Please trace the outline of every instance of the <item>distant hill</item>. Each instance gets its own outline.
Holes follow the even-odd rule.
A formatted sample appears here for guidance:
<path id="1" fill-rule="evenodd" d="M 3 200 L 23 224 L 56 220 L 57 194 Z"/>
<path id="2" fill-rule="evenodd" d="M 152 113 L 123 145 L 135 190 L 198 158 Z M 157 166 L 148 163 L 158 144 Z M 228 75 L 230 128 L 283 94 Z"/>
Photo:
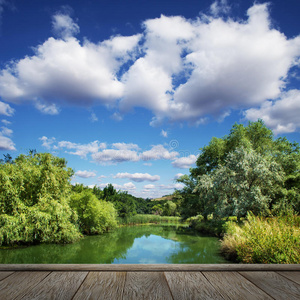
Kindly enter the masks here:
<path id="1" fill-rule="evenodd" d="M 174 197 L 173 195 L 168 195 L 158 198 L 153 199 L 150 201 L 172 201 Z"/>

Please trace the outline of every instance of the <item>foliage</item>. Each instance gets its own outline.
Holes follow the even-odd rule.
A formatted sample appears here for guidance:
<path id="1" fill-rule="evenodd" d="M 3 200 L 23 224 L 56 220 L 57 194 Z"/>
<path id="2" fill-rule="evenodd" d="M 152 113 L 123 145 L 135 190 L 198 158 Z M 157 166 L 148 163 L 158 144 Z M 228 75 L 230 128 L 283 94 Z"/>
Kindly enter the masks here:
<path id="1" fill-rule="evenodd" d="M 279 164 L 272 160 L 267 156 L 263 156 L 251 149 L 239 148 L 228 154 L 224 165 L 220 166 L 208 175 L 199 176 L 198 186 L 197 184 L 195 191 L 199 192 L 200 198 L 203 205 L 203 214 L 205 217 L 210 213 L 214 213 L 220 217 L 237 216 L 238 218 L 246 216 L 247 211 L 252 211 L 255 215 L 262 214 L 266 215 L 270 213 L 269 209 L 270 203 L 278 191 L 279 187 L 283 180 L 283 175 Z"/>
<path id="2" fill-rule="evenodd" d="M 99 201 L 95 195 L 89 190 L 85 190 L 80 193 L 74 193 L 71 197 L 70 206 L 77 212 L 79 219 L 78 221 L 81 232 L 85 234 L 100 234 L 116 227 L 117 223 L 116 217 L 117 217 L 116 211 L 112 203 L 110 203 L 103 201 Z"/>
<path id="3" fill-rule="evenodd" d="M 163 211 L 163 215 L 166 216 L 175 216 L 176 214 L 177 209 L 177 205 L 173 202 L 172 201 L 168 201 L 164 204 Z"/>
<path id="4" fill-rule="evenodd" d="M 240 226 L 233 222 L 227 223 L 227 232 L 222 243 L 222 251 L 227 258 L 236 260 L 243 263 L 271 263 L 276 264 L 280 263 L 291 264 L 300 264 L 300 233 L 299 228 L 300 218 L 292 215 L 284 217 L 279 217 L 267 218 L 257 217 L 249 213 L 245 222 L 244 225 Z"/>
<path id="5" fill-rule="evenodd" d="M 120 224 L 125 225 L 145 224 L 151 223 L 160 224 L 167 223 L 176 224 L 181 223 L 181 218 L 179 217 L 162 216 L 150 214 L 138 214 L 133 216 L 125 218 L 120 218 L 119 221 Z"/>
<path id="6" fill-rule="evenodd" d="M 255 214 L 276 214 L 291 209 L 300 213 L 300 149 L 298 144 L 289 142 L 286 138 L 274 139 L 272 132 L 261 120 L 256 122 L 251 122 L 246 126 L 239 124 L 235 124 L 228 135 L 222 138 L 213 137 L 209 144 L 202 148 L 196 163 L 196 168 L 190 169 L 190 175 L 183 176 L 176 181 L 186 184 L 184 188 L 177 192 L 181 197 L 180 213 L 185 218 L 201 214 L 206 218 L 208 214 L 213 213 L 221 217 L 235 215 L 239 217 L 245 216 L 249 209 Z"/>
<path id="7" fill-rule="evenodd" d="M 15 160 L 0 164 L 0 245 L 19 243 L 32 243 L 47 242 L 66 243 L 71 242 L 77 239 L 81 236 L 75 224 L 77 216 L 71 209 L 68 204 L 70 192 L 70 178 L 73 174 L 72 170 L 66 167 L 66 160 L 56 157 L 48 153 L 31 153 L 31 154 L 18 156 Z"/>

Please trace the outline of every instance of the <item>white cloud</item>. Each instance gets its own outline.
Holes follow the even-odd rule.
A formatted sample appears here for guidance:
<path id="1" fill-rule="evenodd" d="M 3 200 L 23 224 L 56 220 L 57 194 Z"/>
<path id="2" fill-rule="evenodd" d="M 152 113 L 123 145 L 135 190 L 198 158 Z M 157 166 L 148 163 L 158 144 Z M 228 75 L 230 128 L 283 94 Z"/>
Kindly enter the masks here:
<path id="1" fill-rule="evenodd" d="M 217 0 L 211 6 L 211 15 L 203 15 L 193 20 L 178 16 L 168 17 L 163 15 L 158 18 L 146 20 L 143 24 L 143 33 L 126 37 L 122 36 L 115 36 L 95 44 L 86 40 L 82 42 L 73 37 L 79 30 L 78 25 L 65 13 L 56 14 L 53 18 L 53 28 L 63 39 L 51 37 L 42 44 L 35 47 L 35 53 L 11 64 L 0 72 L 0 95 L 4 101 L 18 103 L 31 100 L 39 110 L 45 113 L 55 114 L 59 112 L 58 107 L 63 104 L 78 105 L 88 107 L 101 104 L 122 112 L 115 112 L 112 117 L 119 121 L 124 113 L 135 107 L 141 107 L 151 110 L 154 115 L 150 125 L 159 124 L 166 118 L 172 121 L 187 121 L 197 125 L 207 122 L 208 118 L 213 117 L 221 121 L 235 109 L 247 109 L 261 105 L 267 100 L 276 100 L 285 88 L 291 68 L 299 65 L 300 45 L 300 36 L 289 39 L 271 24 L 267 4 L 254 4 L 247 12 L 247 19 L 237 20 L 218 16 L 228 14 L 230 9 L 225 0 Z M 297 126 L 293 123 L 290 128 Z"/>
<path id="2" fill-rule="evenodd" d="M 152 190 L 156 188 L 156 186 L 152 184 L 147 184 L 149 185 L 145 185 L 143 188 L 146 190 Z"/>
<path id="3" fill-rule="evenodd" d="M 130 191 L 131 192 L 135 190 L 136 188 L 136 187 L 132 182 L 128 182 L 123 185 L 121 185 L 113 183 L 112 184 L 116 190 Z M 104 183 L 96 185 L 101 188 L 104 188 L 109 184 L 111 183 Z"/>
<path id="4" fill-rule="evenodd" d="M 182 173 L 178 173 L 174 176 L 174 180 L 178 179 L 179 178 L 185 174 Z"/>
<path id="5" fill-rule="evenodd" d="M 51 149 L 52 145 L 55 141 L 55 138 L 54 137 L 50 138 L 48 138 L 45 136 L 42 137 L 38 139 L 41 140 L 43 142 L 42 145 L 44 147 L 48 149 Z"/>
<path id="6" fill-rule="evenodd" d="M 2 122 L 2 123 L 6 125 L 6 126 L 11 125 L 11 122 L 7 120 L 4 119 L 0 121 Z"/>
<path id="7" fill-rule="evenodd" d="M 98 120 L 98 119 L 95 113 L 93 112 L 92 111 L 90 118 L 91 122 L 97 122 Z"/>
<path id="8" fill-rule="evenodd" d="M 91 171 L 83 170 L 85 171 L 78 170 L 80 171 L 78 171 L 74 174 L 79 177 L 86 178 L 96 177 L 96 173 Z"/>
<path id="9" fill-rule="evenodd" d="M 75 35 L 79 33 L 80 29 L 79 27 L 73 20 L 69 15 L 59 13 L 53 16 L 52 24 L 54 33 L 58 36 L 64 39 L 66 39 Z"/>
<path id="10" fill-rule="evenodd" d="M 162 190 L 169 190 L 178 189 L 182 189 L 184 186 L 184 184 L 180 183 L 174 183 L 176 184 L 163 185 L 165 184 L 159 185 L 159 188 Z"/>
<path id="11" fill-rule="evenodd" d="M 161 132 L 161 136 L 165 137 L 166 139 L 168 136 L 168 132 L 163 130 Z"/>
<path id="12" fill-rule="evenodd" d="M 214 2 L 213 2 L 210 7 L 210 10 L 213 16 L 214 15 L 216 17 L 222 14 L 228 14 L 230 11 L 230 7 L 228 5 L 227 0 L 218 0 Z"/>
<path id="13" fill-rule="evenodd" d="M 178 152 L 174 151 L 169 151 L 162 145 L 154 145 L 150 150 L 146 151 L 144 151 L 141 155 L 141 159 L 145 161 L 150 160 L 157 160 L 164 159 L 171 160 L 176 159 L 179 154 Z"/>
<path id="14" fill-rule="evenodd" d="M 0 95 L 4 100 L 17 103 L 32 100 L 36 107 L 46 113 L 57 113 L 57 105 L 65 103 L 73 105 L 89 106 L 94 102 L 102 104 L 112 104 L 123 95 L 123 85 L 117 78 L 117 73 L 122 65 L 132 58 L 131 54 L 136 46 L 141 36 L 137 35 L 126 37 L 113 37 L 109 40 L 95 44 L 86 40 L 82 43 L 72 36 L 79 30 L 78 24 L 77 26 L 69 16 L 59 14 L 54 16 L 53 27 L 65 39 L 56 39 L 51 37 L 42 44 L 35 47 L 35 52 L 33 56 L 27 56 L 20 60 L 13 63 L 8 67 L 0 72 Z"/>
<path id="15" fill-rule="evenodd" d="M 6 103 L 0 101 L 0 114 L 8 116 L 12 116 L 14 112 L 14 109 L 10 107 L 10 105 Z"/>
<path id="16" fill-rule="evenodd" d="M 11 139 L 7 136 L 11 136 L 13 132 L 12 130 L 5 127 L 2 127 L 2 130 L 0 132 L 0 150 L 8 150 L 6 151 L 16 150 L 15 145 Z"/>
<path id="17" fill-rule="evenodd" d="M 103 164 L 118 163 L 130 161 L 138 161 L 139 159 L 138 155 L 136 151 L 128 150 L 104 149 L 103 151 L 91 154 L 94 161 Z"/>
<path id="18" fill-rule="evenodd" d="M 140 149 L 138 145 L 137 144 L 129 143 L 114 143 L 113 142 L 112 147 L 119 150 L 138 150 Z"/>
<path id="19" fill-rule="evenodd" d="M 39 111 L 40 111 L 45 114 L 54 115 L 60 114 L 59 113 L 59 109 L 56 104 L 48 104 L 37 102 L 36 101 L 35 106 Z"/>
<path id="20" fill-rule="evenodd" d="M 58 148 L 64 148 L 71 149 L 75 149 L 75 151 L 71 152 L 67 152 L 67 153 L 80 156 L 80 157 L 85 158 L 86 158 L 87 155 L 92 153 L 93 154 L 97 153 L 100 149 L 102 149 L 106 148 L 106 143 L 100 143 L 100 142 L 96 140 L 96 141 L 86 144 L 82 144 L 74 143 L 67 141 L 62 141 L 58 142 Z"/>
<path id="21" fill-rule="evenodd" d="M 190 155 L 186 157 L 181 157 L 177 159 L 173 162 L 172 163 L 173 167 L 180 168 L 182 169 L 189 168 L 196 162 L 197 158 L 198 157 L 194 155 Z"/>
<path id="22" fill-rule="evenodd" d="M 278 100 L 274 101 L 267 101 L 262 104 L 260 108 L 251 108 L 245 112 L 245 116 L 248 120 L 252 121 L 256 121 L 258 119 L 262 119 L 269 128 L 273 129 L 274 133 L 277 134 L 294 132 L 300 129 L 300 90 L 290 90 L 289 92 L 283 93 Z"/>
<path id="23" fill-rule="evenodd" d="M 116 178 L 125 178 L 130 179 L 136 182 L 151 181 L 151 182 L 160 180 L 160 176 L 158 175 L 151 175 L 147 173 L 136 173 L 132 174 L 128 173 L 119 173 L 113 177 Z"/>

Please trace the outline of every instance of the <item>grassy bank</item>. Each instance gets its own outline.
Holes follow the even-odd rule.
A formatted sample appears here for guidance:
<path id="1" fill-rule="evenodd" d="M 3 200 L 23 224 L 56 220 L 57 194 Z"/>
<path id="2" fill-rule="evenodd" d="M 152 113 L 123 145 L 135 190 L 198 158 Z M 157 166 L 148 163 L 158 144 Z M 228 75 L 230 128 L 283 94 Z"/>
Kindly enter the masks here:
<path id="1" fill-rule="evenodd" d="M 179 217 L 162 216 L 149 214 L 138 214 L 133 216 L 125 218 L 118 218 L 118 221 L 120 225 L 129 225 L 146 224 L 150 223 L 159 224 L 167 223 L 174 224 L 180 224 L 181 222 L 181 218 Z"/>
<path id="2" fill-rule="evenodd" d="M 293 215 L 278 217 L 266 218 L 253 216 L 249 213 L 246 219 L 238 223 L 236 217 L 231 217 L 228 219 L 211 219 L 204 221 L 201 215 L 196 217 L 190 218 L 190 225 L 200 232 L 221 237 L 221 253 L 229 260 L 241 263 L 284 264 L 300 264 L 300 217 Z"/>
<path id="3" fill-rule="evenodd" d="M 282 217 L 266 218 L 256 217 L 252 215 L 248 215 L 247 221 L 241 226 L 233 222 L 228 222 L 226 225 L 226 233 L 221 243 L 221 250 L 225 257 L 232 260 L 243 263 L 283 264 L 300 264 L 300 232 L 299 228 L 300 218 L 296 216 Z"/>

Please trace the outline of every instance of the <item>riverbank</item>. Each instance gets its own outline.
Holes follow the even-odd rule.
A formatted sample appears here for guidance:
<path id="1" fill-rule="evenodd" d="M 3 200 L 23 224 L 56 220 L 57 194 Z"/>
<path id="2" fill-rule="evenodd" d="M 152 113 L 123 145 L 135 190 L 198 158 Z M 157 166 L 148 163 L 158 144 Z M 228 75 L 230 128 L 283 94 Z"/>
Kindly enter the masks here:
<path id="1" fill-rule="evenodd" d="M 239 222 L 234 216 L 229 220 L 224 219 L 218 220 L 211 219 L 204 221 L 201 215 L 190 219 L 191 226 L 200 232 L 220 237 L 221 239 L 221 252 L 225 258 L 231 261 L 239 263 L 251 264 L 255 263 L 262 264 L 300 264 L 300 217 L 295 215 L 267 218 L 259 217 L 249 214 L 247 218 Z"/>

